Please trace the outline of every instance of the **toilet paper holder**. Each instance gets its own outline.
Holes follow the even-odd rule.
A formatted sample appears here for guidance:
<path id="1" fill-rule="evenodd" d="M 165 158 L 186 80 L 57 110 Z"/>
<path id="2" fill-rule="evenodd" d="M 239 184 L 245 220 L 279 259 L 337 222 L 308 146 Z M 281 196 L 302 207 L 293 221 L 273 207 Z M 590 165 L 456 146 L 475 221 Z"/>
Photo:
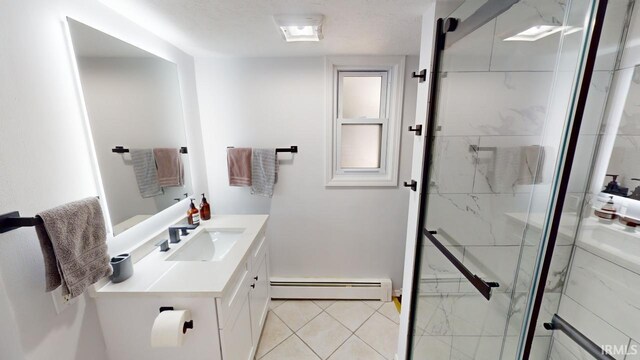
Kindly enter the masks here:
<path id="1" fill-rule="evenodd" d="M 193 320 L 185 321 L 185 322 L 183 326 L 183 334 L 185 334 L 188 328 L 189 329 L 193 329 Z M 164 307 L 160 307 L 159 310 L 160 313 L 164 311 L 173 311 L 174 309 L 174 307 L 168 306 L 162 306 Z"/>

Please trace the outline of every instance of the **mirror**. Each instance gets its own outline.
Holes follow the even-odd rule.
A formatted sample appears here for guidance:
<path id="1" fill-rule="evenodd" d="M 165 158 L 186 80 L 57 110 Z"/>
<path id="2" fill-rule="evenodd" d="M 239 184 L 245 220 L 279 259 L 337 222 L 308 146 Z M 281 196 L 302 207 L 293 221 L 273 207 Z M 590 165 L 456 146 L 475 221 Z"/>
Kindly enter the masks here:
<path id="1" fill-rule="evenodd" d="M 638 128 L 640 113 L 640 67 L 636 67 L 630 84 L 616 136 L 603 185 L 603 192 L 607 194 L 615 195 L 640 201 L 640 128 Z"/>
<path id="2" fill-rule="evenodd" d="M 117 235 L 174 204 L 192 191 L 182 105 L 177 66 L 172 63 L 72 19 L 68 19 L 83 95 L 113 231 L 113 235 Z"/>
<path id="3" fill-rule="evenodd" d="M 632 231 L 640 222 L 640 127 L 638 126 L 640 117 L 640 67 L 636 67 L 628 86 L 618 124 L 613 124 L 604 127 L 601 143 L 606 144 L 613 140 L 613 145 L 609 153 L 606 173 L 600 174 L 601 186 L 600 191 L 593 200 L 593 211 L 601 209 L 610 208 L 606 203 L 612 201 L 618 220 L 624 225 L 627 230 Z M 606 149 L 609 145 L 603 145 Z M 620 96 L 625 96 L 622 92 Z"/>

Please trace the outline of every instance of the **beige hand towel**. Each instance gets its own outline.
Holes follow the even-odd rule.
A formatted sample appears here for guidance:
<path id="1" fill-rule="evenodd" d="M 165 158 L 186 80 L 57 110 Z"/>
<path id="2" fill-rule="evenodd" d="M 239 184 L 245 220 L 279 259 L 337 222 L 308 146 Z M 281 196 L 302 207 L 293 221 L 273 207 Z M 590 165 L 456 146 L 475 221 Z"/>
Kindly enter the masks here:
<path id="1" fill-rule="evenodd" d="M 227 148 L 227 154 L 229 181 L 229 186 L 251 186 L 252 182 L 251 164 L 252 152 L 252 148 Z"/>
<path id="2" fill-rule="evenodd" d="M 37 215 L 44 220 L 44 224 L 36 226 L 36 230 L 40 243 L 45 263 L 46 291 L 51 291 L 62 285 L 62 295 L 68 295 L 72 298 L 79 296 L 90 286 L 102 278 L 111 275 L 112 269 L 107 251 L 105 223 L 99 200 L 95 197 L 91 197 L 41 212 Z"/>
<path id="3" fill-rule="evenodd" d="M 153 151 L 157 167 L 158 179 L 159 185 L 162 187 L 179 187 L 184 185 L 184 167 L 181 155 L 177 148 L 155 148 Z"/>

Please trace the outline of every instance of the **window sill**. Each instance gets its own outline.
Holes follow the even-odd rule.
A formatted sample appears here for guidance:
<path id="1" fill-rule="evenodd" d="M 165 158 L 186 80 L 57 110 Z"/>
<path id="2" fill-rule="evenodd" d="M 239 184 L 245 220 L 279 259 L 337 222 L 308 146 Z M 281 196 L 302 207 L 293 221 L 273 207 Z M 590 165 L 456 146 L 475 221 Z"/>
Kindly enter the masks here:
<path id="1" fill-rule="evenodd" d="M 397 187 L 398 183 L 397 178 L 393 179 L 386 177 L 381 177 L 377 178 L 370 176 L 364 176 L 360 177 L 356 176 L 341 176 L 339 175 L 327 180 L 325 184 L 326 187 Z"/>

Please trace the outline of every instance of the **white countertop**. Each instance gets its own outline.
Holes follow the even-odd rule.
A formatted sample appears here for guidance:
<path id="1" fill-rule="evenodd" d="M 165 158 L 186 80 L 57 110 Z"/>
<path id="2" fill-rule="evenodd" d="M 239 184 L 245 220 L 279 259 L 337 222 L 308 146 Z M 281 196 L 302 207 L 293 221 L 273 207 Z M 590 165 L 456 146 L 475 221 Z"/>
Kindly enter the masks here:
<path id="1" fill-rule="evenodd" d="M 183 237 L 181 242 L 177 244 L 170 244 L 171 249 L 167 252 L 154 251 L 134 264 L 134 273 L 132 277 L 123 282 L 115 284 L 110 282 L 98 289 L 95 296 L 130 295 L 139 295 L 204 296 L 217 297 L 222 295 L 229 281 L 239 265 L 247 255 L 251 247 L 266 224 L 269 215 L 221 215 L 213 216 L 211 220 L 201 222 L 201 225 L 187 236 Z M 245 230 L 226 256 L 221 261 L 166 261 L 169 257 L 201 232 L 210 229 L 222 230 L 244 228 Z"/>
<path id="2" fill-rule="evenodd" d="M 576 241 L 576 245 L 580 248 L 606 259 L 615 264 L 637 273 L 640 274 L 640 233 L 636 230 L 632 228 L 628 228 L 617 221 L 601 221 L 593 216 L 585 220 L 583 228 Z"/>
<path id="3" fill-rule="evenodd" d="M 603 221 L 593 215 L 583 219 L 576 238 L 576 227 L 577 220 L 576 214 L 566 213 L 562 216 L 559 235 L 558 245 L 573 245 L 575 236 L 575 246 L 606 259 L 617 265 L 640 274 L 640 232 L 634 229 L 630 229 L 621 224 L 617 220 L 611 221 Z M 507 213 L 508 217 L 518 222 L 542 229 L 544 218 L 543 214 Z"/>
<path id="4" fill-rule="evenodd" d="M 560 235 L 559 242 L 561 244 L 572 244 L 574 240 L 576 230 L 576 226 L 578 219 L 576 214 L 566 212 L 562 214 L 560 222 L 559 235 Z M 524 225 L 531 226 L 539 230 L 544 228 L 545 213 L 504 213 L 507 217 Z"/>

